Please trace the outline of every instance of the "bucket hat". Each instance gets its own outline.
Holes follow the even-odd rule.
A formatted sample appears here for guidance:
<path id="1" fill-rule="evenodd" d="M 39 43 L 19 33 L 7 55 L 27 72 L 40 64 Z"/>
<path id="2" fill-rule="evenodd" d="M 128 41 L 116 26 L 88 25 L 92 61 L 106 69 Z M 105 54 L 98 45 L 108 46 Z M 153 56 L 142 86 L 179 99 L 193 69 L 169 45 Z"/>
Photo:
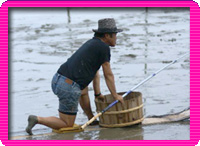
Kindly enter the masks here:
<path id="1" fill-rule="evenodd" d="M 122 29 L 118 29 L 116 26 L 115 20 L 112 18 L 106 18 L 104 19 L 100 19 L 98 22 L 98 29 L 93 29 L 93 32 L 103 33 L 107 33 L 105 32 L 110 33 L 116 33 L 124 31 Z"/>

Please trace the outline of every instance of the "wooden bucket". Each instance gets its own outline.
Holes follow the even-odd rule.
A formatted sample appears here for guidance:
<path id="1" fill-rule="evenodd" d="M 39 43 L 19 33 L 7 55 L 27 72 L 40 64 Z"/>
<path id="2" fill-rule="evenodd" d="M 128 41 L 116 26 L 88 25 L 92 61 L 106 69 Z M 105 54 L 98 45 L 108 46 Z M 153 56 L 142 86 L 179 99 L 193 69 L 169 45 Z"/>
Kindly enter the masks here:
<path id="1" fill-rule="evenodd" d="M 143 121 L 143 109 L 142 94 L 139 92 L 131 92 L 131 93 L 127 95 L 124 99 L 125 105 L 125 107 L 122 107 L 121 103 L 119 102 L 112 107 L 101 116 L 99 117 L 99 121 L 100 121 L 99 125 L 105 127 L 122 127 L 129 126 L 140 123 Z M 105 95 L 105 97 L 104 101 L 97 99 L 95 99 L 96 109 L 97 107 L 97 112 L 99 112 L 101 111 L 114 101 L 114 98 L 109 94 L 110 95 Z M 122 95 L 125 93 L 119 93 L 118 94 Z"/>

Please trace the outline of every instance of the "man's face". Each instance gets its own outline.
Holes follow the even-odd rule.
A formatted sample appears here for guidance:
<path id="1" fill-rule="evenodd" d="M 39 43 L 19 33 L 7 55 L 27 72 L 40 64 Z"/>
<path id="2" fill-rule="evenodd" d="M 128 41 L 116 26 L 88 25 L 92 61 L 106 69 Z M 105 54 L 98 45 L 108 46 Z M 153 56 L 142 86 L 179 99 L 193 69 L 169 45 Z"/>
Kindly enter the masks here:
<path id="1" fill-rule="evenodd" d="M 116 44 L 117 37 L 117 33 L 112 33 L 112 35 L 108 34 L 105 34 L 105 37 L 108 45 L 114 47 Z"/>

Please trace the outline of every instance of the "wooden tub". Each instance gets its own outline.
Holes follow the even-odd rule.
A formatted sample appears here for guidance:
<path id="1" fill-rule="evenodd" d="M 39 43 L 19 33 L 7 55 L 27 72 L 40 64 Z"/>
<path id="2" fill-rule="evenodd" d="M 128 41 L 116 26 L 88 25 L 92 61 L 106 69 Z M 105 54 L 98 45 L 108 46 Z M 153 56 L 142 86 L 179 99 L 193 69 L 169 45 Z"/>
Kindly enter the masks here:
<path id="1" fill-rule="evenodd" d="M 144 118 L 143 117 L 143 109 L 142 94 L 139 92 L 132 92 L 124 98 L 125 106 L 123 108 L 120 102 L 116 104 L 102 115 L 102 116 L 99 117 L 99 121 L 100 121 L 99 125 L 105 127 L 123 127 L 132 125 L 137 124 L 142 122 Z M 104 101 L 97 99 L 95 99 L 96 109 L 97 107 L 97 112 L 99 112 L 101 111 L 114 101 L 114 98 L 109 94 L 110 95 L 105 95 L 105 97 Z M 119 93 L 118 94 L 122 95 L 125 93 Z"/>

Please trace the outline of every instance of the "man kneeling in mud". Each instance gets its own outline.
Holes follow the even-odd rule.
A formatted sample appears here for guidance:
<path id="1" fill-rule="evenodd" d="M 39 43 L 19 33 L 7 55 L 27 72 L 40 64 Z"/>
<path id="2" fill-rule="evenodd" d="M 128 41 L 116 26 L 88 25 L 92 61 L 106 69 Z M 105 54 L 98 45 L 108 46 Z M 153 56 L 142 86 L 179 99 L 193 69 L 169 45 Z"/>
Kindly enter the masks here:
<path id="1" fill-rule="evenodd" d="M 52 80 L 52 89 L 59 99 L 59 118 L 55 117 L 42 117 L 31 115 L 28 118 L 28 125 L 25 131 L 32 136 L 32 128 L 37 124 L 41 124 L 49 127 L 53 129 L 58 129 L 66 127 L 72 127 L 74 124 L 76 116 L 78 109 L 78 103 L 80 100 L 80 104 L 87 116 L 89 120 L 94 116 L 91 109 L 89 97 L 88 92 L 88 86 L 91 81 L 93 81 L 93 86 L 96 98 L 104 98 L 100 91 L 100 81 L 99 70 L 101 66 L 102 66 L 107 86 L 113 97 L 118 100 L 123 104 L 123 100 L 122 96 L 117 94 L 115 85 L 114 76 L 111 69 L 110 64 L 110 46 L 115 46 L 117 37 L 116 38 L 117 33 L 122 31 L 121 29 L 117 29 L 114 19 L 110 18 L 98 20 L 98 29 L 92 29 L 95 33 L 93 38 L 89 40 L 80 47 L 65 63 L 61 65 L 57 72 L 54 76 Z M 98 124 L 98 121 L 95 121 L 91 124 Z"/>

